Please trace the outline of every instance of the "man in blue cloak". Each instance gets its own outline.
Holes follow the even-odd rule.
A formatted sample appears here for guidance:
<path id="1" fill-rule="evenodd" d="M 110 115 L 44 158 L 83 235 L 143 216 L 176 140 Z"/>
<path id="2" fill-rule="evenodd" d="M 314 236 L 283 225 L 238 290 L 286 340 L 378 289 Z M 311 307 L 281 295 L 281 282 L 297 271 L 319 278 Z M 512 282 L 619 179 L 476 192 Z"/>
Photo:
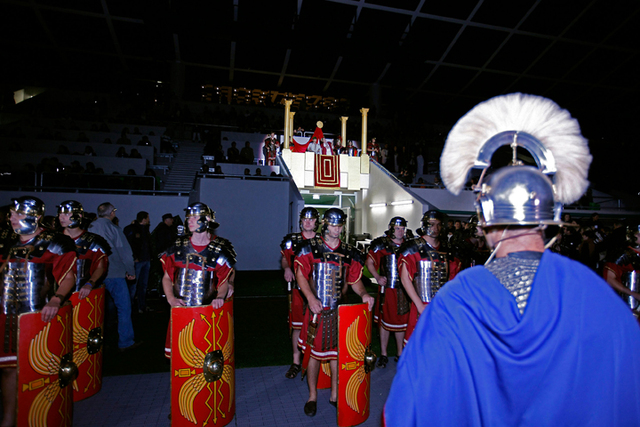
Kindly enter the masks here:
<path id="1" fill-rule="evenodd" d="M 423 313 L 411 339 L 404 351 L 383 414 L 384 424 L 392 426 L 638 426 L 640 420 L 640 328 L 627 307 L 603 280 L 582 264 L 546 250 L 545 228 L 561 226 L 562 204 L 576 201 L 588 187 L 587 176 L 591 156 L 576 120 L 551 100 L 531 95 L 512 94 L 493 98 L 478 105 L 457 122 L 449 135 L 441 159 L 441 172 L 444 183 L 452 193 L 459 194 L 471 168 L 482 169 L 476 189 L 479 220 L 487 241 L 494 251 L 486 264 L 465 270 L 440 291 Z M 490 170 L 492 155 L 502 146 L 509 146 L 513 151 L 511 163 L 505 167 Z M 526 149 L 535 166 L 525 166 L 517 147 Z M 486 172 L 493 172 L 485 183 Z"/>

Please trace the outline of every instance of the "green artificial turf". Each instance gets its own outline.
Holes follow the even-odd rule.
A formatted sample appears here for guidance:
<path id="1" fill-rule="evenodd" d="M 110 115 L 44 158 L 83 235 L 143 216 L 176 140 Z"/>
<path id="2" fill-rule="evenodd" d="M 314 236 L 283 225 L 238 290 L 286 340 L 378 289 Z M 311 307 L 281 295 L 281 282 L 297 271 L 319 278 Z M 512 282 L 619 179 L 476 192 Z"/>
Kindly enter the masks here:
<path id="1" fill-rule="evenodd" d="M 279 365 L 287 365 L 292 363 L 292 352 L 287 319 L 288 303 L 286 284 L 280 271 L 237 271 L 235 282 L 234 313 L 236 368 Z M 117 331 L 114 319 L 110 319 L 105 329 L 105 343 L 102 373 L 106 376 L 169 372 L 169 361 L 164 356 L 164 348 L 169 317 L 169 307 L 165 299 L 152 294 L 148 298 L 147 304 L 154 311 L 140 314 L 135 311 L 132 315 L 136 340 L 144 341 L 139 347 L 125 352 L 120 352 L 117 347 Z M 375 354 L 380 355 L 378 330 L 374 326 L 372 347 Z M 349 291 L 346 297 L 349 303 L 360 302 L 360 297 Z M 365 276 L 364 281 L 370 294 L 375 295 L 375 289 Z M 392 341 L 389 346 L 389 356 L 395 355 L 395 346 Z"/>

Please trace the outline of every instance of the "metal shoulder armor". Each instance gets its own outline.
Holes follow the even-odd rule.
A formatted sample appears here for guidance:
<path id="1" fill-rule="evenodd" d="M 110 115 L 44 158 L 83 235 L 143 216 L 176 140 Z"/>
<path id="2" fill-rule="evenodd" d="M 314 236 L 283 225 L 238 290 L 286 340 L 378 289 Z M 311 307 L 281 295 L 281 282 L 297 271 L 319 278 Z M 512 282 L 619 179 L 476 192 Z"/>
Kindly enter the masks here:
<path id="1" fill-rule="evenodd" d="M 385 236 L 382 236 L 377 238 L 372 241 L 369 247 L 369 250 L 374 253 L 384 249 L 387 245 L 385 243 Z"/>
<path id="2" fill-rule="evenodd" d="M 62 255 L 69 252 L 76 252 L 76 246 L 74 241 L 69 237 L 61 233 L 50 231 L 44 231 L 36 237 L 33 243 L 35 249 L 33 253 L 37 256 L 41 256 L 47 250 L 57 255 Z"/>
<path id="3" fill-rule="evenodd" d="M 0 232 L 0 253 L 5 259 L 8 258 L 10 249 L 19 241 L 18 235 L 11 230 L 7 229 Z"/>
<path id="4" fill-rule="evenodd" d="M 236 253 L 231 243 L 223 238 L 217 237 L 211 241 L 207 247 L 206 251 L 208 252 L 207 257 L 207 267 L 215 267 L 215 264 L 222 264 L 226 263 L 232 268 L 236 262 Z"/>
<path id="5" fill-rule="evenodd" d="M 364 258 L 362 252 L 354 246 L 351 245 L 345 242 L 341 242 L 341 250 L 345 255 L 347 260 L 352 260 L 360 264 L 360 265 L 364 265 Z"/>
<path id="6" fill-rule="evenodd" d="M 423 240 L 420 238 L 414 238 L 416 239 L 409 240 L 402 244 L 398 252 L 404 256 L 408 256 L 420 252 L 420 247 L 419 240 Z"/>
<path id="7" fill-rule="evenodd" d="M 217 236 L 216 239 L 219 242 L 229 251 L 234 259 L 234 263 L 237 258 L 237 254 L 235 250 L 235 249 L 230 241 L 224 238 Z"/>
<path id="8" fill-rule="evenodd" d="M 96 252 L 100 250 L 108 256 L 111 255 L 111 250 L 110 246 L 106 240 L 101 236 L 90 232 L 86 232 L 78 238 L 75 241 L 76 246 L 79 254 L 83 254 L 89 251 Z"/>
<path id="9" fill-rule="evenodd" d="M 295 250 L 295 247 L 299 244 L 304 240 L 301 233 L 290 233 L 284 237 L 280 245 L 282 250 Z"/>
<path id="10" fill-rule="evenodd" d="M 317 239 L 319 238 L 312 238 L 314 239 L 305 240 L 295 247 L 295 257 L 303 256 L 308 254 L 314 252 L 314 248 L 317 248 L 318 244 Z M 320 245 L 322 242 L 320 239 Z"/>
<path id="11" fill-rule="evenodd" d="M 176 261 L 185 261 L 188 250 L 192 243 L 189 240 L 190 236 L 178 236 L 174 244 L 170 246 L 164 253 L 165 255 L 169 256 L 173 255 Z"/>

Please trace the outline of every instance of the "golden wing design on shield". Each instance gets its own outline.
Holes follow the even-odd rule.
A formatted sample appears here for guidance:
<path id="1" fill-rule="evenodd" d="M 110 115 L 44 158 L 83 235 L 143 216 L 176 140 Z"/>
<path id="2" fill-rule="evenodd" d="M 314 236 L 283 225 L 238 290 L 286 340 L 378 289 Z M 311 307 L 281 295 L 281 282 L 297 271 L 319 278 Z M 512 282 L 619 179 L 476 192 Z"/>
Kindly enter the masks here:
<path id="1" fill-rule="evenodd" d="M 229 384 L 230 396 L 235 396 L 234 391 L 235 386 L 234 381 L 233 369 L 231 365 L 234 357 L 234 341 L 233 320 L 230 314 L 227 312 L 229 329 L 226 342 L 222 351 L 225 362 L 222 375 L 222 379 L 228 384 Z M 230 397 L 229 402 L 228 411 L 231 411 L 231 408 L 233 401 Z"/>
<path id="2" fill-rule="evenodd" d="M 199 374 L 192 377 L 184 383 L 180 389 L 178 398 L 180 411 L 183 416 L 192 423 L 197 424 L 193 407 L 193 403 L 196 397 L 204 387 L 207 384 L 203 374 Z M 202 368 L 204 361 L 205 355 L 203 351 L 196 347 L 193 341 L 193 331 L 195 320 L 192 320 L 179 334 L 178 344 L 180 356 L 184 360 L 186 364 L 194 368 Z"/>
<path id="3" fill-rule="evenodd" d="M 58 374 L 60 366 L 60 357 L 54 354 L 48 349 L 47 342 L 51 323 L 47 323 L 46 327 L 33 338 L 29 346 L 29 362 L 34 371 L 42 375 L 49 376 Z M 40 392 L 34 399 L 29 411 L 29 425 L 46 425 L 47 414 L 56 397 L 59 393 L 60 386 L 58 381 L 54 381 Z"/>
<path id="4" fill-rule="evenodd" d="M 351 409 L 359 413 L 358 396 L 358 389 L 366 377 L 365 369 L 365 365 L 362 363 L 354 373 L 350 377 L 347 383 L 346 390 L 346 402 Z M 358 338 L 358 326 L 360 318 L 358 318 L 348 327 L 346 339 L 347 349 L 350 356 L 355 360 L 360 362 L 364 362 L 365 350 L 365 347 Z"/>
<path id="5" fill-rule="evenodd" d="M 79 319 L 79 311 L 73 306 L 73 339 L 74 347 L 73 358 L 73 362 L 78 366 L 84 362 L 89 356 L 88 351 L 86 346 L 80 347 L 79 348 L 79 344 L 83 344 L 87 343 L 89 332 L 88 330 L 81 326 Z"/>
<path id="6" fill-rule="evenodd" d="M 32 340 L 29 347 L 29 362 L 33 369 L 39 374 L 48 376 L 57 374 L 60 366 L 60 357 L 50 352 L 47 345 L 49 331 L 52 323 L 47 323 L 46 327 L 35 336 Z"/>

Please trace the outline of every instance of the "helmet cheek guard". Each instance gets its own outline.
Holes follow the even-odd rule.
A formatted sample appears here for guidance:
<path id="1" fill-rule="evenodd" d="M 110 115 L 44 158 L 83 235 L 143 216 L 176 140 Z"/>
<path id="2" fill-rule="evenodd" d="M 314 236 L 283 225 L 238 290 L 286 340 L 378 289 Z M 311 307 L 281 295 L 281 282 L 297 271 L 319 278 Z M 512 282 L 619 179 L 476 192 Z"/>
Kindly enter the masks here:
<path id="1" fill-rule="evenodd" d="M 208 228 L 209 222 L 206 215 L 200 215 L 199 217 L 198 215 L 197 225 L 196 229 L 192 231 L 194 232 L 201 233 L 206 231 Z"/>
<path id="2" fill-rule="evenodd" d="M 25 218 L 19 221 L 19 228 L 14 228 L 14 232 L 19 235 L 26 235 L 35 233 L 38 227 L 38 218 L 30 215 Z"/>
<path id="3" fill-rule="evenodd" d="M 13 205 L 10 210 L 18 214 L 24 214 L 25 218 L 19 221 L 18 227 L 13 229 L 15 233 L 21 235 L 26 235 L 35 233 L 39 225 L 39 220 L 44 214 L 45 209 L 44 202 L 37 198 L 33 197 L 21 197 L 13 200 L 12 199 Z"/>

